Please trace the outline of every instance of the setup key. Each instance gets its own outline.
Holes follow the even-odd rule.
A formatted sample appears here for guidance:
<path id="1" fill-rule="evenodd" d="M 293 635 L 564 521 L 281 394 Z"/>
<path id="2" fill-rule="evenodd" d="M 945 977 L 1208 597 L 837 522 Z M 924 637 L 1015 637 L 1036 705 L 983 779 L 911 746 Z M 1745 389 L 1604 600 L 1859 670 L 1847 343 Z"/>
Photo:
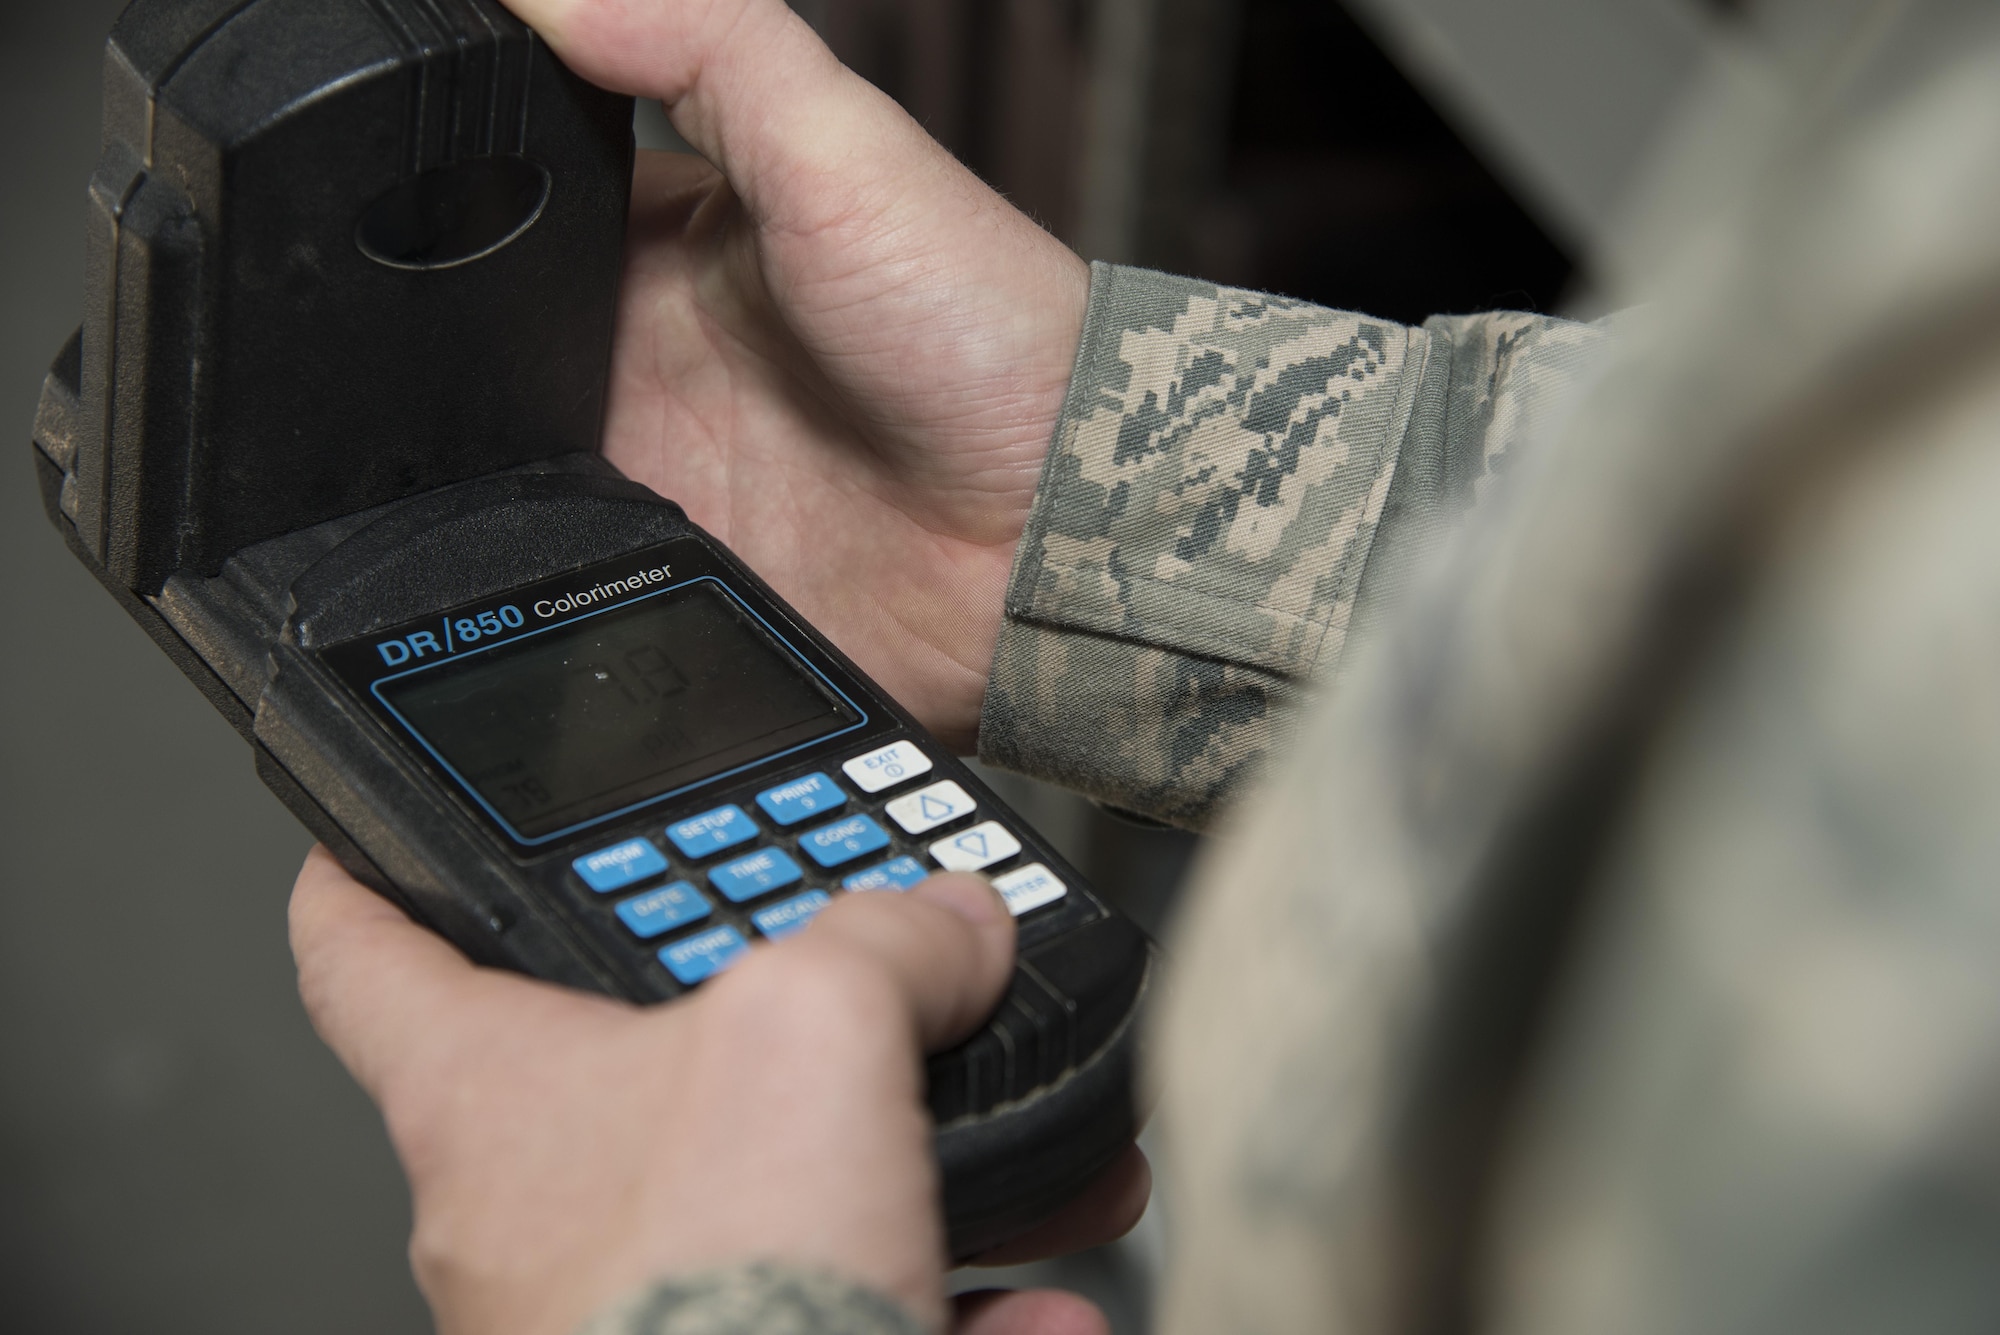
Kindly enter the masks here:
<path id="1" fill-rule="evenodd" d="M 668 826 L 667 835 L 683 855 L 691 859 L 698 859 L 754 839 L 758 833 L 755 823 L 736 805 L 730 804 Z"/>

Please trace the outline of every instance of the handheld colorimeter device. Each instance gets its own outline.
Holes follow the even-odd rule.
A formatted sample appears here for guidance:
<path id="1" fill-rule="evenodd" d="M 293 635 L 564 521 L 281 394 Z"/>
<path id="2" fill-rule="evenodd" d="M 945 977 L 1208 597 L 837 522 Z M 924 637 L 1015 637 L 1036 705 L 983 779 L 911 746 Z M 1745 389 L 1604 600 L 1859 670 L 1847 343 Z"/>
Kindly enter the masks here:
<path id="1" fill-rule="evenodd" d="M 1132 1133 L 1134 1020 L 1151 974 L 1151 944 L 922 727 L 681 509 L 598 459 L 633 159 L 632 102 L 585 84 L 494 0 L 137 0 L 116 24 L 106 53 L 103 152 L 90 185 L 86 315 L 47 379 L 34 431 L 46 509 L 75 553 L 250 743 L 261 778 L 348 869 L 482 962 L 641 1003 L 673 999 L 765 940 L 800 930 L 836 895 L 906 888 L 940 867 L 989 873 L 1020 919 L 1020 961 L 1004 1003 L 980 1034 L 927 1067 L 953 1253 L 972 1256 L 1045 1218 L 1115 1157 Z"/>

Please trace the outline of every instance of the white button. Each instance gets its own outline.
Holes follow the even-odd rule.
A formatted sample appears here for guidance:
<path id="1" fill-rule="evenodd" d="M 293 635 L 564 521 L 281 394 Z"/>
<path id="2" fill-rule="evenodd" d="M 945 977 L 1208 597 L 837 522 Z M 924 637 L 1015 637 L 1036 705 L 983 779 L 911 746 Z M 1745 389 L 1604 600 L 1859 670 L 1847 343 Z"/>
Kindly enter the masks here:
<path id="1" fill-rule="evenodd" d="M 933 770 L 932 761 L 912 742 L 900 741 L 880 750 L 848 761 L 841 767 L 848 778 L 865 792 L 876 793 Z"/>
<path id="2" fill-rule="evenodd" d="M 1065 884 L 1053 875 L 1046 866 L 1037 863 L 993 879 L 993 885 L 1003 896 L 1012 915 L 1017 917 L 1061 899 L 1068 893 Z"/>
<path id="3" fill-rule="evenodd" d="M 1019 841 L 998 822 L 988 821 L 958 835 L 933 843 L 929 850 L 932 857 L 946 870 L 964 872 L 978 871 L 1015 855 L 1021 848 Z"/>
<path id="4" fill-rule="evenodd" d="M 946 780 L 888 803 L 885 809 L 888 815 L 909 835 L 918 835 L 974 812 L 976 805 L 974 800 L 957 782 Z"/>

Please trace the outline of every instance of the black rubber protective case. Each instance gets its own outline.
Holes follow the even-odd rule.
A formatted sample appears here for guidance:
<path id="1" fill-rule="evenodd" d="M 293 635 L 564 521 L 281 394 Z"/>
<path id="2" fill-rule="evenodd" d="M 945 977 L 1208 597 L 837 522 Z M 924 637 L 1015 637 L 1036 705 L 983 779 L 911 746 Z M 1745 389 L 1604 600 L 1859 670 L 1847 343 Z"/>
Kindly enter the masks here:
<path id="1" fill-rule="evenodd" d="M 513 846 L 329 667 L 341 646 L 392 627 L 656 549 L 721 581 L 819 672 L 855 693 L 868 725 L 833 742 L 722 779 L 664 810 L 677 814 L 743 800 L 768 781 L 899 739 L 913 739 L 990 813 L 1071 888 L 1065 900 L 1023 918 L 1021 960 L 1008 998 L 980 1035 L 928 1064 L 952 1252 L 973 1256 L 1044 1219 L 1114 1159 L 1133 1134 L 1132 1056 L 1152 959 L 1151 944 L 847 659 L 679 509 L 597 459 L 631 180 L 632 104 L 575 78 L 529 31 L 492 0 L 138 0 L 116 24 L 106 55 L 104 149 L 91 185 L 86 320 L 49 372 L 35 426 L 36 462 L 49 515 L 77 555 L 251 745 L 261 778 L 347 868 L 482 962 L 644 1003 L 681 992 L 563 872 L 577 852 L 661 818 L 657 812 L 536 850 Z"/>

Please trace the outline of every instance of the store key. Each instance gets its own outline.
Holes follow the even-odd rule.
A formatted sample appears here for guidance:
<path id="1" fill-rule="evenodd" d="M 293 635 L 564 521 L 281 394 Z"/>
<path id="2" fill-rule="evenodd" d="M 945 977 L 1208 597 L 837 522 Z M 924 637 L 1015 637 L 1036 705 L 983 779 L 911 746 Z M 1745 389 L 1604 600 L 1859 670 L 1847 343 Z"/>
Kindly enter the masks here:
<path id="1" fill-rule="evenodd" d="M 719 926 L 664 948 L 658 952 L 658 958 L 681 983 L 690 985 L 701 982 L 726 968 L 747 952 L 749 944 L 734 927 Z"/>
<path id="2" fill-rule="evenodd" d="M 838 647 L 670 499 L 622 476 L 601 454 L 633 184 L 633 102 L 583 81 L 499 1 L 131 0 L 110 37 L 83 300 L 90 322 L 53 360 L 35 417 L 33 460 L 46 514 L 63 542 L 253 746 L 258 774 L 345 866 L 480 963 L 640 1005 L 672 1003 L 755 949 L 774 952 L 842 890 L 909 889 L 934 867 L 994 871 L 1012 907 L 1031 913 L 1009 1001 L 963 1045 L 928 1058 L 925 1077 L 951 1255 L 975 1255 L 1046 1220 L 1127 1149 L 1134 1126 L 1131 1073 L 1153 956 L 1149 942 Z M 773 511 L 759 547 L 811 540 Z M 1006 1059 L 1027 1050 L 1066 1054 L 1060 1063 Z"/>

